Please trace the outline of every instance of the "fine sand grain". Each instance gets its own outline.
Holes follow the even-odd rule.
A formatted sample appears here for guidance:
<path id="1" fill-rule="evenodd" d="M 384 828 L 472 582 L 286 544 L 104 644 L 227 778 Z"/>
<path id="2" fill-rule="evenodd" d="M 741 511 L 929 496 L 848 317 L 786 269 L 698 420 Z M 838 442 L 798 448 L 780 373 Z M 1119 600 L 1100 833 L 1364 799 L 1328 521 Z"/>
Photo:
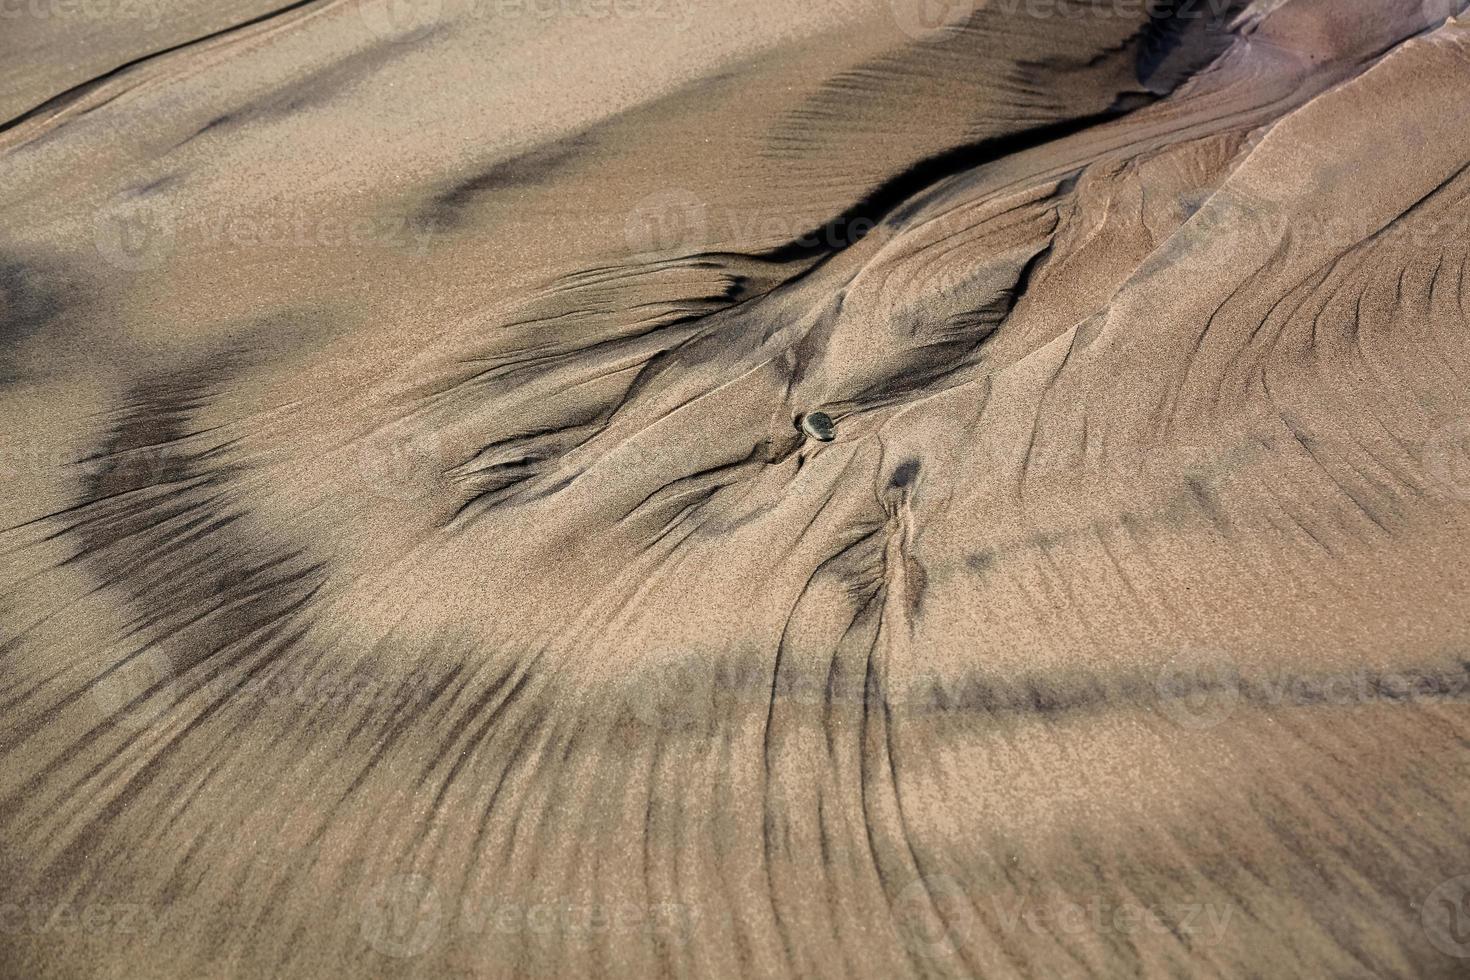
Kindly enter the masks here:
<path id="1" fill-rule="evenodd" d="M 183 0 L 0 0 L 0 885 L 0 977 L 366 977 L 1465 976 L 1470 960 L 1470 24 L 1463 0 L 317 0 L 278 6 Z"/>

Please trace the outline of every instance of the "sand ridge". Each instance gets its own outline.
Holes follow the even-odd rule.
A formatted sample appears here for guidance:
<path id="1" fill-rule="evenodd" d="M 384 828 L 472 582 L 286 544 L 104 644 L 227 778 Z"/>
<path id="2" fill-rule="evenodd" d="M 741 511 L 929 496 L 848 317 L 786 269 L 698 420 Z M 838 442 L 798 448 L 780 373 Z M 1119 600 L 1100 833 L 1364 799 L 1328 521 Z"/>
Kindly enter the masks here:
<path id="1" fill-rule="evenodd" d="M 1 523 L 0 856 L 0 974 L 20 976 L 441 976 L 1454 975 L 1470 952 L 1455 918 L 1470 894 L 1463 820 L 1467 695 L 1466 227 L 1470 225 L 1469 27 L 1450 3 L 1201 3 L 1209 17 L 1110 3 L 933 5 L 763 3 L 470 8 L 312 4 L 142 62 L 90 87 L 37 54 L 11 115 L 62 98 L 0 133 L 0 319 L 9 493 Z M 153 37 L 121 30 L 113 60 L 147 54 Z"/>

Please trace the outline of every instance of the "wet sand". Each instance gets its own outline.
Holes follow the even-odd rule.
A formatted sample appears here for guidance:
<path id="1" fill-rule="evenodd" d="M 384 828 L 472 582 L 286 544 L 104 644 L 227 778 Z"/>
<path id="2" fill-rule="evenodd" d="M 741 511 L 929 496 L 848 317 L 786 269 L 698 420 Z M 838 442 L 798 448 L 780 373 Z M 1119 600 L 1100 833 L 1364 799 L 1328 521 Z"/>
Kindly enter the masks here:
<path id="1" fill-rule="evenodd" d="M 275 8 L 43 6 L 5 7 L 0 46 L 0 455 L 8 489 L 0 504 L 0 975 L 21 977 L 616 976 L 1460 976 L 1470 959 L 1470 622 L 1470 295 L 1470 21 L 1458 0 L 1138 3 L 700 0 L 328 0 Z"/>

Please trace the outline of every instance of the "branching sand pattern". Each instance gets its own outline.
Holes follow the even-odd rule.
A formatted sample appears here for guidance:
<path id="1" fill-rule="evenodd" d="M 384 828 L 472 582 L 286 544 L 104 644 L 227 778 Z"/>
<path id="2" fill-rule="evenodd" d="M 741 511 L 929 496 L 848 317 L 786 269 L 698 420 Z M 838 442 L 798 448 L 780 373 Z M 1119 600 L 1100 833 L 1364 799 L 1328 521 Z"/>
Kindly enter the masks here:
<path id="1" fill-rule="evenodd" d="M 1470 963 L 1470 99 L 1470 23 L 1461 0 L 803 0 L 310 0 L 289 4 L 0 1 L 0 463 L 0 975 L 11 977 L 1463 976 Z"/>

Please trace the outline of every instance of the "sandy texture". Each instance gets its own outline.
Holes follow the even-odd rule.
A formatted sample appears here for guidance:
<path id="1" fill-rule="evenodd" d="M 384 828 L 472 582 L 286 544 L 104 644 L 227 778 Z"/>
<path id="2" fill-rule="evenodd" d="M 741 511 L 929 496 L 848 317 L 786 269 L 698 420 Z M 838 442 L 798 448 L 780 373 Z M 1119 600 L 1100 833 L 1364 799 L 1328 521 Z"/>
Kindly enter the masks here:
<path id="1" fill-rule="evenodd" d="M 617 0 L 321 0 L 280 8 L 178 3 L 154 29 L 101 0 L 73 31 L 25 6 L 0 28 L 0 457 L 0 975 L 12 977 L 1462 976 L 1470 966 L 1470 291 L 1470 19 L 1459 0 L 1108 0 Z M 802 433 L 812 411 L 835 420 L 830 443 Z"/>

